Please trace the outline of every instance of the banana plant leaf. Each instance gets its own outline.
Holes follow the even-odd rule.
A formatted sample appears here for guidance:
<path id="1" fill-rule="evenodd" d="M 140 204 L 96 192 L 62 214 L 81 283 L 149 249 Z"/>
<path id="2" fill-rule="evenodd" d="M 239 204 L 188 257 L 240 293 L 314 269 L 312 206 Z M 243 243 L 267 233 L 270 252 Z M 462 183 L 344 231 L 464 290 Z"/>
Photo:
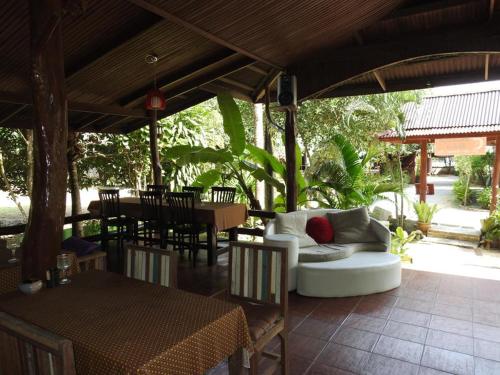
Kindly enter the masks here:
<path id="1" fill-rule="evenodd" d="M 192 185 L 195 186 L 199 186 L 203 187 L 204 193 L 219 180 L 221 176 L 221 172 L 217 169 L 213 169 L 203 173 L 196 178 Z"/>
<path id="2" fill-rule="evenodd" d="M 166 150 L 164 154 L 166 158 L 170 158 L 176 160 L 176 164 L 180 166 L 188 164 L 209 163 L 224 163 L 233 161 L 233 155 L 227 150 L 218 150 L 208 147 L 182 145 L 178 146 L 174 146 L 167 150 Z"/>
<path id="3" fill-rule="evenodd" d="M 223 118 L 223 125 L 225 133 L 229 136 L 231 152 L 238 156 L 244 152 L 246 143 L 245 140 L 245 134 L 244 127 L 240 111 L 234 99 L 227 93 L 219 93 L 217 96 L 218 105 Z"/>
<path id="4" fill-rule="evenodd" d="M 247 144 L 246 149 L 248 152 L 251 159 L 262 167 L 265 168 L 268 164 L 271 168 L 271 169 L 283 179 L 285 179 L 286 172 L 285 167 L 278 159 L 268 152 L 251 144 Z"/>

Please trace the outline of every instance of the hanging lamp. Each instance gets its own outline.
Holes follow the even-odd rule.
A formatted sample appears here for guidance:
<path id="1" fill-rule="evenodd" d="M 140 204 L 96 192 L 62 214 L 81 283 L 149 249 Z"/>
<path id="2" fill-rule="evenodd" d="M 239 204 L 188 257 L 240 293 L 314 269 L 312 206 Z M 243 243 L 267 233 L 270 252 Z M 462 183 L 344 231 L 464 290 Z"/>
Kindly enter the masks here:
<path id="1" fill-rule="evenodd" d="M 166 107 L 166 101 L 164 96 L 161 90 L 157 89 L 156 74 L 156 64 L 158 61 L 158 57 L 155 55 L 146 55 L 146 62 L 149 64 L 153 64 L 154 76 L 153 89 L 149 90 L 147 94 L 146 99 L 145 106 L 147 110 L 159 110 L 163 111 Z"/>

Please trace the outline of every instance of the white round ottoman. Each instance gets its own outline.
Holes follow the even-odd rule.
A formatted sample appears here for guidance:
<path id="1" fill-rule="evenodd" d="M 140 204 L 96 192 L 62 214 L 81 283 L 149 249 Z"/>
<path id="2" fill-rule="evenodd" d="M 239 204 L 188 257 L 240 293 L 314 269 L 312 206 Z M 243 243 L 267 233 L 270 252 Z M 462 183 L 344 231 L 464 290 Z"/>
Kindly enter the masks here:
<path id="1" fill-rule="evenodd" d="M 299 251 L 299 245 L 297 236 L 286 234 L 271 234 L 264 237 L 264 244 L 267 245 L 277 247 L 287 248 L 288 259 L 288 291 L 296 290 L 297 286 L 297 271 Z"/>
<path id="2" fill-rule="evenodd" d="M 365 295 L 382 292 L 399 287 L 401 282 L 401 267 L 400 258 L 393 254 L 385 252 L 373 252 L 364 251 L 355 253 L 348 258 L 339 260 L 315 263 L 300 263 L 298 267 L 297 284 L 297 293 L 305 296 L 318 297 L 341 297 Z"/>

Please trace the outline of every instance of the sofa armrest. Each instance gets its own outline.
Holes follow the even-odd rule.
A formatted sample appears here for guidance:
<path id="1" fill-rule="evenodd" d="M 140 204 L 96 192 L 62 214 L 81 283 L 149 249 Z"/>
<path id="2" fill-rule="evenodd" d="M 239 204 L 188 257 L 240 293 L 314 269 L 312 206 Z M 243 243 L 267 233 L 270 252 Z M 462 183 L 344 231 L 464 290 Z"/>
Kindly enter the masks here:
<path id="1" fill-rule="evenodd" d="M 389 228 L 388 228 L 380 222 L 378 220 L 371 218 L 370 223 L 371 228 L 372 230 L 381 242 L 383 242 L 386 246 L 386 251 L 390 251 L 391 241 L 391 234 Z"/>
<path id="2" fill-rule="evenodd" d="M 271 235 L 276 234 L 276 220 L 274 219 L 272 219 L 268 221 L 264 229 L 264 237 L 267 235 Z"/>

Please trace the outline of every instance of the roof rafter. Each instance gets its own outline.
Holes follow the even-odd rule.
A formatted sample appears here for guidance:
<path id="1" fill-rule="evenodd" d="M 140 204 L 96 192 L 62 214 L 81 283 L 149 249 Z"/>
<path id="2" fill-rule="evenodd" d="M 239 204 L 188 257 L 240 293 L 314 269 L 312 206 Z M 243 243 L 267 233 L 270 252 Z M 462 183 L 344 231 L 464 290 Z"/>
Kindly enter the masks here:
<path id="1" fill-rule="evenodd" d="M 492 24 L 485 26 L 477 26 L 473 28 L 453 29 L 436 33 L 430 33 L 407 36 L 382 43 L 370 44 L 333 50 L 330 54 L 320 58 L 310 60 L 297 65 L 290 70 L 297 75 L 299 92 L 298 96 L 300 100 L 306 100 L 347 82 L 348 80 L 360 75 L 403 62 L 409 62 L 431 56 L 444 55 L 456 55 L 470 53 L 500 53 L 500 27 Z"/>
<path id="2" fill-rule="evenodd" d="M 398 19 L 399 18 L 419 15 L 431 12 L 444 10 L 447 9 L 467 4 L 474 2 L 470 0 L 438 0 L 440 1 L 426 2 L 417 2 L 416 4 L 405 7 L 398 8 L 382 19 L 382 21 Z"/>
<path id="3" fill-rule="evenodd" d="M 264 63 L 273 67 L 283 69 L 279 65 L 273 62 L 259 56 L 250 51 L 249 51 L 223 39 L 191 23 L 190 23 L 168 11 L 146 0 L 127 0 L 131 3 L 174 23 L 190 30 L 197 34 L 202 36 L 211 41 L 218 44 L 247 56 L 253 59 Z"/>

